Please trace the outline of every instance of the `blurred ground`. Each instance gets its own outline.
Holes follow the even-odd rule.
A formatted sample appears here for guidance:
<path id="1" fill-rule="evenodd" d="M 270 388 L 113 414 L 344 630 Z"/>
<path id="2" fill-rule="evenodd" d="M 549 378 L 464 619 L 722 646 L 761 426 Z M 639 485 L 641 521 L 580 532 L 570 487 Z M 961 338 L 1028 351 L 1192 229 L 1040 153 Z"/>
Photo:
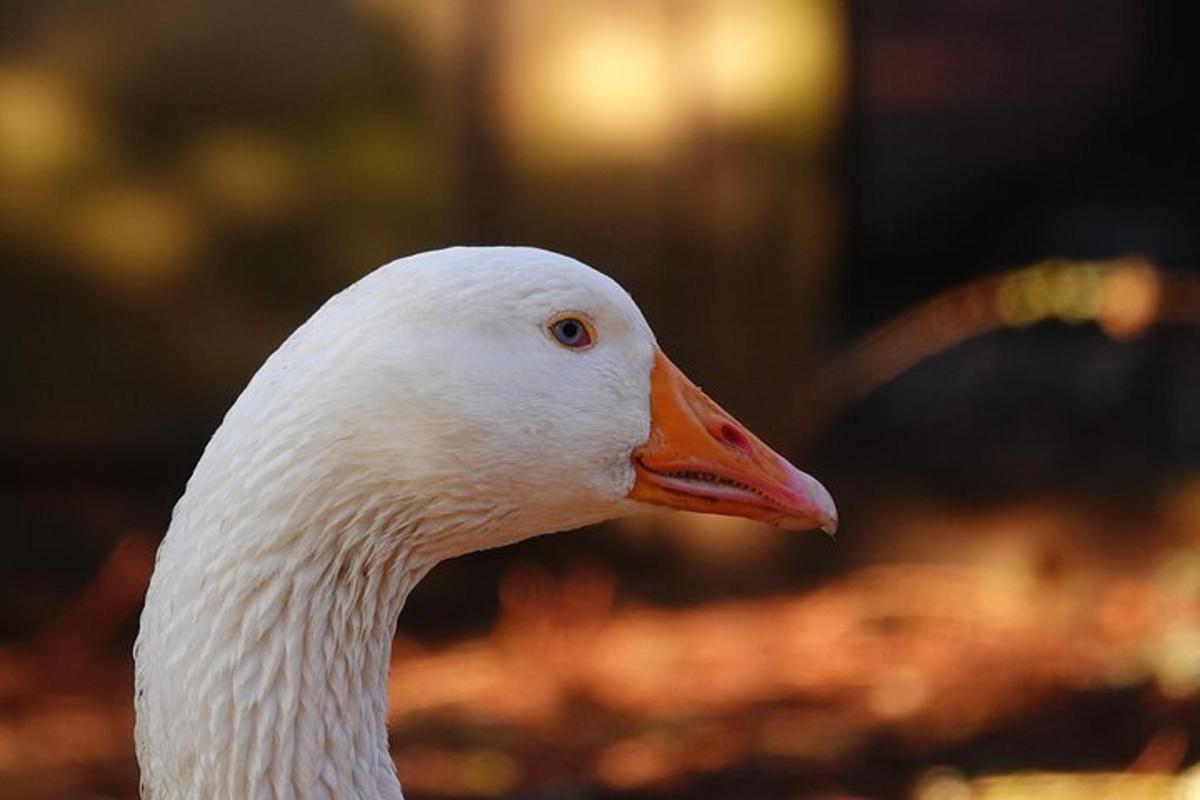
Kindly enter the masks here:
<path id="1" fill-rule="evenodd" d="M 1166 496 L 1136 533 L 1155 542 L 1130 560 L 1089 551 L 1084 530 L 1114 524 L 1076 504 L 1023 504 L 966 512 L 943 506 L 898 506 L 880 513 L 901 518 L 889 526 L 911 556 L 937 542 L 937 560 L 892 560 L 821 581 L 808 591 L 676 609 L 647 607 L 622 597 L 618 578 L 598 563 L 570 563 L 557 576 L 530 562 L 513 567 L 500 578 L 500 615 L 487 634 L 443 645 L 398 639 L 392 680 L 393 750 L 410 797 L 716 797 L 759 798 L 836 797 L 1053 797 L 1192 798 L 1200 788 L 1200 771 L 1182 772 L 1200 757 L 1200 506 L 1200 482 L 1193 480 Z M 130 661 L 107 637 L 135 605 L 150 566 L 152 540 L 135 534 L 123 540 L 84 595 L 33 645 L 6 648 L 0 655 L 0 798 L 134 797 L 137 773 L 131 750 Z M 751 527 L 722 521 L 720 535 L 736 537 Z M 677 530 L 708 522 L 686 516 L 674 521 Z"/>

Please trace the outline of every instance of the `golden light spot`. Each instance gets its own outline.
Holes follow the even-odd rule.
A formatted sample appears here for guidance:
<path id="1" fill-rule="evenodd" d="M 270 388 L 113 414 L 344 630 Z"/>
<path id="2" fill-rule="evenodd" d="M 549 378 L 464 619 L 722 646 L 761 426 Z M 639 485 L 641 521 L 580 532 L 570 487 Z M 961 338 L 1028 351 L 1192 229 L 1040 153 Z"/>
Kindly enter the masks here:
<path id="1" fill-rule="evenodd" d="M 786 126 L 791 137 L 805 138 L 834 128 L 841 96 L 844 43 L 841 5 L 831 0 L 719 0 L 674 8 L 663 2 L 629 5 L 575 3 L 560 5 L 556 14 L 531 3 L 512 3 L 509 28 L 518 33 L 502 41 L 500 106 L 504 124 L 518 153 L 531 163 L 549 165 L 600 160 L 642 161 L 662 159 L 678 148 L 696 126 Z"/>
<path id="2" fill-rule="evenodd" d="M 1102 286 L 1102 278 L 1100 270 L 1096 265 L 1088 263 L 1064 264 L 1050 273 L 1049 278 L 1052 311 L 1057 317 L 1068 323 L 1076 323 L 1095 318 L 1099 310 Z"/>
<path id="3" fill-rule="evenodd" d="M 966 782 L 961 774 L 954 770 L 942 767 L 938 767 L 927 771 L 919 780 L 913 795 L 915 800 L 970 800 L 973 796 L 970 785 Z"/>
<path id="4" fill-rule="evenodd" d="M 47 73 L 19 69 L 0 69 L 0 176 L 6 181 L 42 181 L 55 176 L 79 161 L 94 143 L 95 124 L 87 116 L 66 84 Z"/>
<path id="5" fill-rule="evenodd" d="M 802 120 L 815 123 L 828 118 L 839 98 L 843 55 L 840 6 L 826 0 L 805 0 L 801 2 L 773 0 L 744 0 L 714 4 L 710 17 L 695 35 L 696 63 L 707 84 L 703 91 L 717 120 L 733 122 L 759 121 L 778 113 L 787 116 L 798 114 Z"/>
<path id="6" fill-rule="evenodd" d="M 100 189 L 83 198 L 65 225 L 69 246 L 76 257 L 104 281 L 124 289 L 143 289 L 159 285 L 179 271 L 198 244 L 199 235 L 189 211 L 178 196 L 163 188 L 147 186 L 122 186 Z"/>
<path id="7" fill-rule="evenodd" d="M 987 777 L 971 782 L 969 797 L 975 800 L 1039 800 L 1043 798 L 1060 800 L 1192 800 L 1192 796 L 1184 791 L 1183 781 L 1168 775 L 1144 775 L 1096 772 L 1098 773 L 1019 773 L 1012 775 Z"/>
<path id="8" fill-rule="evenodd" d="M 670 68 L 653 15 L 594 11 L 588 21 L 556 32 L 540 48 L 530 48 L 514 55 L 514 76 L 508 120 L 522 142 L 544 156 L 570 157 L 576 153 L 617 152 L 634 158 L 659 155 L 677 139 L 679 121 Z"/>
<path id="9" fill-rule="evenodd" d="M 1037 266 L 1012 273 L 1004 277 L 997 294 L 997 312 L 1002 322 L 1006 325 L 1014 327 L 1024 327 L 1046 319 L 1051 314 L 1051 291 L 1045 266 Z"/>
<path id="10" fill-rule="evenodd" d="M 1157 568 L 1153 577 L 1153 585 L 1160 593 L 1177 600 L 1181 604 L 1194 602 L 1200 599 L 1200 550 L 1192 549 L 1184 549 L 1174 553 Z"/>
<path id="11" fill-rule="evenodd" d="M 286 213 L 301 192 L 301 182 L 296 163 L 283 143 L 251 131 L 235 130 L 210 130 L 194 143 L 189 157 L 191 174 L 200 194 L 223 216 L 251 222 L 269 222 Z"/>
<path id="12" fill-rule="evenodd" d="M 1154 320 L 1157 314 L 1162 294 L 1162 281 L 1153 267 L 1143 263 L 1131 263 L 1111 268 L 1104 281 L 1098 322 L 1101 328 L 1110 336 L 1116 339 L 1130 339 L 1142 333 Z"/>
<path id="13" fill-rule="evenodd" d="M 1185 698 L 1200 692 L 1200 632 L 1184 625 L 1179 625 L 1172 628 L 1162 642 L 1156 666 L 1159 686 L 1164 694 L 1173 698 Z"/>

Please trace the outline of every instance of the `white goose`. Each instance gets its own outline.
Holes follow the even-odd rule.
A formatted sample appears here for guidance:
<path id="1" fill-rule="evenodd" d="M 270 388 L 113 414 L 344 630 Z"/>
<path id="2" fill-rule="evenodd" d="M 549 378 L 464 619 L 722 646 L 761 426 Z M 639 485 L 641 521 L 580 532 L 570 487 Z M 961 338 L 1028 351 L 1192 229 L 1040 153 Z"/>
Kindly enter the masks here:
<path id="1" fill-rule="evenodd" d="M 144 798 L 401 798 L 401 791 L 386 739 L 387 678 L 394 625 L 409 591 L 437 562 L 450 557 L 627 514 L 643 503 L 747 517 L 784 527 L 836 529 L 836 510 L 821 484 L 779 457 L 705 396 L 664 356 L 633 300 L 611 279 L 572 259 L 532 248 L 456 248 L 408 257 L 381 268 L 331 299 L 266 361 L 225 417 L 194 470 L 159 552 L 136 645 L 137 748 Z"/>

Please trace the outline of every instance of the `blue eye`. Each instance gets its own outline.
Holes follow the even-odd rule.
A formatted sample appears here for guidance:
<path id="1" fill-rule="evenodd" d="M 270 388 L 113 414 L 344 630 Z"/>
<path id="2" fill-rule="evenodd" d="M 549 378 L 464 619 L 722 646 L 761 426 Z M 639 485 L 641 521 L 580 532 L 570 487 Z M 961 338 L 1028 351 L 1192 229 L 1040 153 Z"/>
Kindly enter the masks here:
<path id="1" fill-rule="evenodd" d="M 550 331 L 556 341 L 564 346 L 574 349 L 583 349 L 593 345 L 593 340 L 590 325 L 580 318 L 572 316 L 566 316 L 551 322 Z"/>

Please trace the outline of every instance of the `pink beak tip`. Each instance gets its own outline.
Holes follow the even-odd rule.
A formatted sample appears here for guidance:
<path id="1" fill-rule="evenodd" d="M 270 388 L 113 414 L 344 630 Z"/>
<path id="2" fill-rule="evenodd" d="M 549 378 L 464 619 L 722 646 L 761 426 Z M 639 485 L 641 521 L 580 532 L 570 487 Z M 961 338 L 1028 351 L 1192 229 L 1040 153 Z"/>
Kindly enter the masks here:
<path id="1" fill-rule="evenodd" d="M 830 493 L 817 479 L 784 461 L 790 474 L 792 487 L 795 494 L 802 498 L 805 516 L 830 537 L 834 537 L 839 527 L 839 517 L 835 502 Z"/>

